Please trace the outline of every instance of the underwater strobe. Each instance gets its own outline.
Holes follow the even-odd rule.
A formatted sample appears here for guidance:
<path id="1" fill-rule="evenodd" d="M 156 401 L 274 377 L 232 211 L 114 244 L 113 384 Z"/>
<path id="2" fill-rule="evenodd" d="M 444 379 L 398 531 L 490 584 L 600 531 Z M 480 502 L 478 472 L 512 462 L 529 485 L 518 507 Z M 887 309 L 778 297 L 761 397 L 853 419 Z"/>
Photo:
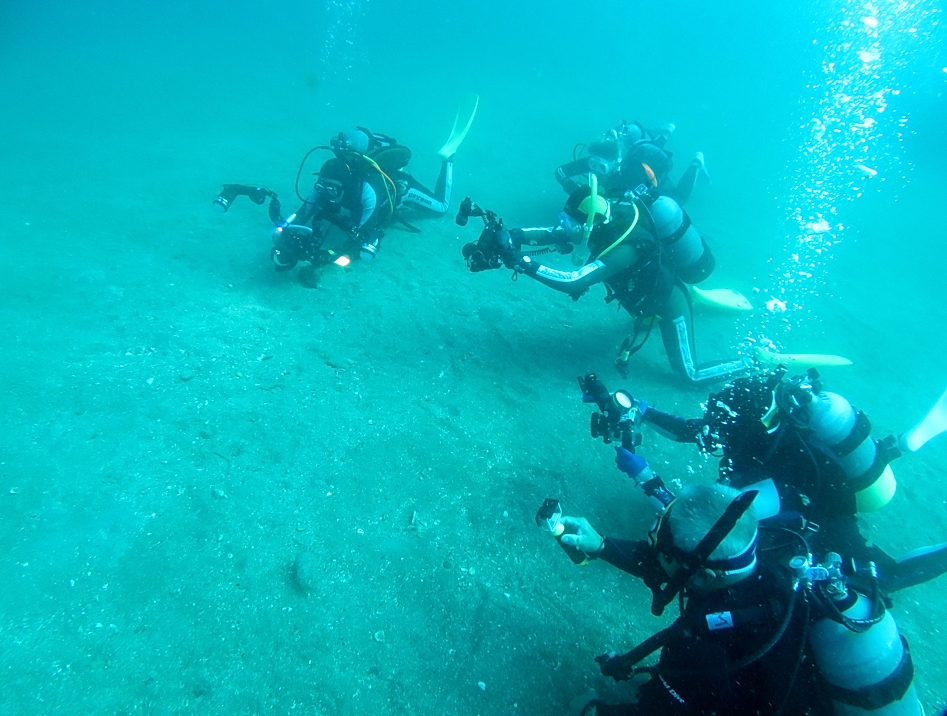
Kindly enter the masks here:
<path id="1" fill-rule="evenodd" d="M 258 205 L 264 204 L 267 198 L 276 199 L 278 195 L 264 187 L 235 184 L 225 184 L 220 192 L 215 198 L 212 203 L 213 208 L 219 212 L 223 213 L 227 212 L 233 201 L 239 196 L 247 196 L 254 203 Z"/>

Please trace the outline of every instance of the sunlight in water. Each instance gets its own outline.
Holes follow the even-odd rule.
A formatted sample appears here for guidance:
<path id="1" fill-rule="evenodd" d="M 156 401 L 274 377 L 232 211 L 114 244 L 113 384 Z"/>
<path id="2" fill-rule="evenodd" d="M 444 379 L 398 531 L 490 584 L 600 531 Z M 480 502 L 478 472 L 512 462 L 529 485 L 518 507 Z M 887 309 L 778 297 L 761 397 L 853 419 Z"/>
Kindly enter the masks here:
<path id="1" fill-rule="evenodd" d="M 347 81 L 351 79 L 354 68 L 367 60 L 360 40 L 362 21 L 367 11 L 368 0 L 326 0 L 326 31 L 321 58 L 321 79 L 335 79 Z"/>
<path id="2" fill-rule="evenodd" d="M 880 191 L 885 184 L 897 186 L 907 182 L 911 164 L 902 160 L 899 154 L 909 117 L 892 112 L 891 103 L 901 92 L 920 47 L 931 40 L 931 32 L 938 22 L 940 11 L 922 2 L 847 0 L 830 19 L 822 37 L 812 40 L 822 53 L 821 65 L 807 83 L 808 94 L 801 102 L 802 114 L 794 138 L 799 148 L 790 176 L 792 184 L 784 200 L 791 226 L 782 258 L 773 258 L 773 271 L 762 293 L 767 310 L 761 332 L 773 339 L 812 318 L 804 305 L 806 297 L 819 295 L 824 288 L 834 248 L 847 231 L 839 215 L 839 207 L 871 191 Z"/>

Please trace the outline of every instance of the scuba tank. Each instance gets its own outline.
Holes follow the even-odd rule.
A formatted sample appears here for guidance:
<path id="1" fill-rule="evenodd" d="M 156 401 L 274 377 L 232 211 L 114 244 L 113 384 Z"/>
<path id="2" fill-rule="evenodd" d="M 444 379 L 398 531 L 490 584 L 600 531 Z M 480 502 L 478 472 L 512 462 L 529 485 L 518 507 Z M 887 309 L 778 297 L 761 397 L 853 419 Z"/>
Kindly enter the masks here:
<path id="1" fill-rule="evenodd" d="M 827 693 L 838 716 L 923 716 L 923 710 L 913 684 L 914 669 L 907 643 L 900 634 L 896 622 L 878 597 L 870 598 L 847 586 L 840 570 L 842 557 L 834 553 L 828 553 L 825 564 L 806 571 L 818 581 L 810 586 L 816 602 L 825 614 L 810 626 L 808 637 L 814 660 L 827 686 Z M 798 569 L 800 562 L 791 565 Z"/>
<path id="2" fill-rule="evenodd" d="M 786 384 L 790 404 L 781 401 L 798 426 L 810 432 L 807 440 L 841 467 L 855 493 L 856 507 L 859 512 L 872 512 L 884 507 L 892 498 L 896 489 L 896 482 L 887 457 L 871 436 L 871 423 L 867 416 L 853 407 L 848 400 L 837 394 L 821 390 L 816 379 L 809 391 L 795 381 Z"/>
<path id="3" fill-rule="evenodd" d="M 706 243 L 693 226 L 689 217 L 673 199 L 661 195 L 653 203 L 650 208 L 656 234 L 663 246 L 671 264 L 685 283 L 694 284 L 701 282 L 711 274 L 715 266 L 715 259 Z"/>

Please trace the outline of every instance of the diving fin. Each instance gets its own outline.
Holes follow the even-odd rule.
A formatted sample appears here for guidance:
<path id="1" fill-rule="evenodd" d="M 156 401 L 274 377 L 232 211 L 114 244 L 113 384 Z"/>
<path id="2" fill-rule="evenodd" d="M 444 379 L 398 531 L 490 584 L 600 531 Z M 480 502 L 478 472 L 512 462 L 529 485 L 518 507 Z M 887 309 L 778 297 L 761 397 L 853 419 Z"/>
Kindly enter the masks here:
<path id="1" fill-rule="evenodd" d="M 792 368 L 813 367 L 832 367 L 852 365 L 852 361 L 844 357 L 828 354 L 794 354 L 773 352 L 757 346 L 755 350 L 755 359 L 765 366 L 773 366 L 781 364 L 785 364 Z"/>
<path id="2" fill-rule="evenodd" d="M 915 452 L 930 440 L 943 432 L 947 431 L 947 393 L 946 391 L 925 417 L 912 429 L 901 435 L 898 442 L 899 448 L 904 452 Z"/>
<path id="3" fill-rule="evenodd" d="M 458 110 L 450 137 L 438 153 L 442 160 L 446 160 L 453 156 L 465 138 L 473 122 L 479 103 L 479 95 L 471 93 L 466 96 Z"/>
<path id="4" fill-rule="evenodd" d="M 701 289 L 692 285 L 688 287 L 692 298 L 699 304 L 721 309 L 739 311 L 752 311 L 753 307 L 749 300 L 741 293 L 735 290 L 726 288 L 712 289 Z"/>
<path id="5" fill-rule="evenodd" d="M 929 546 L 913 551 L 897 560 L 895 564 L 888 567 L 879 576 L 879 584 L 888 592 L 894 592 L 909 587 L 924 583 L 942 575 L 947 572 L 947 544 Z"/>

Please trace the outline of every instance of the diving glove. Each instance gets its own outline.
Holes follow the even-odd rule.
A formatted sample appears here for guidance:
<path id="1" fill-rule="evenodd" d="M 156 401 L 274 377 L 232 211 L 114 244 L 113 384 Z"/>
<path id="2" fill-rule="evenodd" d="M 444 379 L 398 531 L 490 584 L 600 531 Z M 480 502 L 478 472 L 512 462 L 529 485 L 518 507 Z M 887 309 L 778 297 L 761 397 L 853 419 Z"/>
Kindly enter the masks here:
<path id="1" fill-rule="evenodd" d="M 625 681 L 630 679 L 633 671 L 633 664 L 628 663 L 625 655 L 617 655 L 615 651 L 595 657 L 595 661 L 599 664 L 602 675 L 610 677 L 616 681 Z"/>

